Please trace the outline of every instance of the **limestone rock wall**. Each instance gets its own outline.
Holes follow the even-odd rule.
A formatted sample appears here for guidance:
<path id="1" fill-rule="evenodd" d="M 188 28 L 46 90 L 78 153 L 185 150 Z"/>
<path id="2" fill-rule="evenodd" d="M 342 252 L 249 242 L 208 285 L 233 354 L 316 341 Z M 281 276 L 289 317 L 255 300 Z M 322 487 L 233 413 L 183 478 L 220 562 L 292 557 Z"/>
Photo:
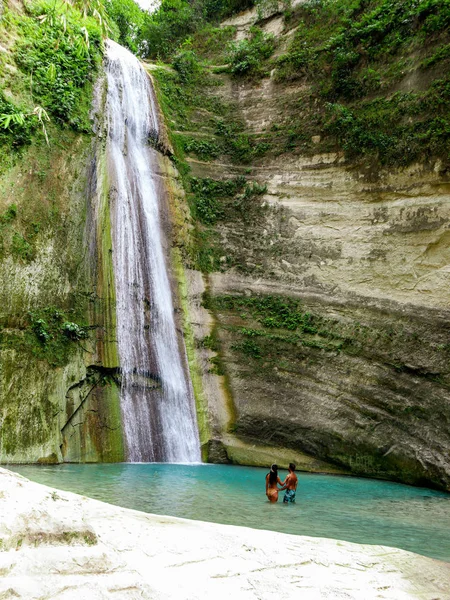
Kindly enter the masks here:
<path id="1" fill-rule="evenodd" d="M 251 464 L 267 464 L 271 459 L 289 463 L 289 454 L 305 469 L 341 468 L 349 472 L 450 489 L 450 324 L 450 236 L 450 176 L 440 160 L 390 170 L 370 163 L 349 162 L 338 152 L 271 151 L 244 164 L 223 155 L 208 161 L 191 154 L 187 159 L 191 177 L 230 181 L 240 176 L 267 188 L 263 195 L 255 198 L 238 217 L 219 219 L 212 229 L 222 255 L 219 269 L 192 284 L 189 295 L 197 353 L 208 393 L 211 461 L 229 460 Z M 274 75 L 256 80 L 234 77 L 221 73 L 206 93 L 234 109 L 234 119 L 243 125 L 238 134 L 275 136 L 280 117 L 295 119 L 294 102 L 305 84 L 297 82 L 278 83 Z M 309 325 L 296 333 L 264 320 L 254 304 L 275 297 L 295 302 Z M 176 135 L 213 140 L 215 115 L 194 110 L 186 133 L 179 127 Z M 262 28 L 279 36 L 277 52 L 286 47 L 291 32 L 283 30 L 282 14 L 275 11 L 258 23 Z M 236 39 L 243 39 L 258 16 L 255 10 L 224 23 L 236 27 Z M 321 148 L 319 134 L 310 141 Z"/>
<path id="2" fill-rule="evenodd" d="M 115 334 L 114 283 L 112 272 L 108 198 L 105 189 L 105 171 L 100 131 L 99 140 L 93 146 L 91 137 L 67 133 L 60 146 L 31 146 L 13 169 L 4 174 L 0 183 L 0 210 L 2 214 L 2 253 L 0 263 L 0 311 L 1 333 L 0 356 L 0 457 L 1 463 L 123 460 L 123 450 L 118 392 L 120 384 Z M 80 328 L 82 335 L 75 338 L 65 326 Z M 98 82 L 98 101 L 102 95 L 102 82 Z"/>

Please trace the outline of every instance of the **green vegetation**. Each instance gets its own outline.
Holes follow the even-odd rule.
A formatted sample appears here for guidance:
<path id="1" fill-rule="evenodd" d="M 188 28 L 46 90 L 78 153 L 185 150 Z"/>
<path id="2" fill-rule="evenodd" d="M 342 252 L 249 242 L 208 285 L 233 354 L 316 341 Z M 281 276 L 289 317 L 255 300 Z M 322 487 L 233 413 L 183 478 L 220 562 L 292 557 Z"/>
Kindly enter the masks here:
<path id="1" fill-rule="evenodd" d="M 450 160 L 450 78 L 435 80 L 427 91 L 422 93 L 411 93 L 397 92 L 389 98 L 380 98 L 362 103 L 357 107 L 349 108 L 339 103 L 326 105 L 327 117 L 324 123 L 324 130 L 335 137 L 350 159 L 357 158 L 361 153 L 366 154 L 376 153 L 382 164 L 406 164 L 424 157 L 442 156 Z"/>
<path id="2" fill-rule="evenodd" d="M 266 188 L 255 183 L 248 183 L 244 177 L 239 177 L 232 180 L 223 181 L 206 178 L 188 178 L 188 201 L 195 224 L 195 232 L 194 253 L 191 253 L 191 257 L 194 261 L 194 266 L 202 271 L 207 272 L 222 270 L 231 264 L 232 258 L 218 240 L 213 227 L 219 222 L 230 223 L 237 221 L 248 223 L 253 221 L 267 209 L 261 203 L 260 196 L 264 193 Z"/>
<path id="3" fill-rule="evenodd" d="M 239 177 L 231 180 L 220 180 L 192 178 L 190 182 L 192 195 L 190 196 L 193 215 L 201 222 L 210 226 L 220 221 L 232 221 L 237 219 L 244 222 L 254 219 L 255 213 L 264 209 L 257 200 L 266 190 L 265 186 L 260 186 L 255 183 L 248 183 L 244 177 Z"/>
<path id="4" fill-rule="evenodd" d="M 217 23 L 222 19 L 238 11 L 249 7 L 253 4 L 252 0 L 162 0 L 158 10 L 151 14 L 147 14 L 141 29 L 141 37 L 140 52 L 145 57 L 154 59 L 158 58 L 165 59 L 175 54 L 180 45 L 200 30 L 213 23 Z"/>
<path id="5" fill-rule="evenodd" d="M 30 143 L 37 124 L 37 115 L 28 115 L 23 107 L 15 105 L 4 97 L 0 91 L 0 145 L 11 150 L 16 149 L 22 146 Z"/>
<path id="6" fill-rule="evenodd" d="M 40 360 L 45 360 L 52 366 L 61 366 L 67 363 L 75 344 L 81 340 L 88 338 L 88 329 L 76 323 L 67 320 L 66 314 L 57 308 L 51 307 L 42 310 L 30 312 L 28 318 L 28 325 L 25 331 L 22 342 L 24 349 L 28 349 L 34 356 Z"/>
<path id="7" fill-rule="evenodd" d="M 192 38 L 190 38 L 190 42 L 197 55 L 214 65 L 220 65 L 226 60 L 225 51 L 234 38 L 236 32 L 236 28 L 232 26 L 222 27 L 216 27 L 212 24 L 208 23 L 198 30 Z"/>
<path id="8" fill-rule="evenodd" d="M 194 48 L 195 40 L 183 46 L 173 59 L 174 72 L 162 68 L 153 72 L 157 84 L 158 100 L 168 122 L 177 133 L 168 132 L 175 152 L 173 160 L 182 177 L 194 223 L 190 242 L 184 250 L 184 258 L 193 267 L 206 273 L 227 268 L 233 262 L 221 243 L 214 228 L 219 222 L 228 223 L 238 220 L 248 222 L 265 211 L 260 198 L 267 188 L 247 181 L 244 176 L 225 181 L 191 177 L 186 154 L 203 161 L 210 161 L 225 156 L 238 164 L 247 163 L 267 151 L 267 146 L 242 132 L 242 123 L 234 117 L 233 107 L 223 102 L 214 92 L 219 80 L 200 59 Z M 209 133 L 197 133 L 206 123 Z M 205 124 L 205 112 L 208 117 Z"/>
<path id="9" fill-rule="evenodd" d="M 213 297 L 204 296 L 204 305 L 209 308 L 219 311 L 239 311 L 241 316 L 247 314 L 265 328 L 270 329 L 286 329 L 290 331 L 295 331 L 299 330 L 306 333 L 316 334 L 318 329 L 311 314 L 307 312 L 303 313 L 301 302 L 293 298 L 270 295 L 239 296 L 227 295 Z M 253 335 L 251 331 L 247 329 L 247 334 L 251 336 Z"/>
<path id="10" fill-rule="evenodd" d="M 204 161 L 209 161 L 218 157 L 222 152 L 222 147 L 215 141 L 211 141 L 204 139 L 198 139 L 190 137 L 183 137 L 181 141 L 184 151 L 188 154 L 192 154 Z"/>
<path id="11" fill-rule="evenodd" d="M 133 0 L 107 0 L 105 7 L 109 19 L 108 23 L 111 29 L 111 37 L 120 44 L 128 48 L 134 53 L 138 53 L 142 26 L 145 18 L 145 14 Z"/>
<path id="12" fill-rule="evenodd" d="M 96 19 L 81 16 L 79 12 L 70 8 L 63 2 L 45 2 L 31 4 L 29 16 L 22 19 L 19 23 L 20 40 L 16 46 L 15 52 L 16 62 L 25 74 L 29 74 L 33 97 L 62 125 L 70 125 L 73 129 L 87 132 L 92 131 L 88 116 L 90 107 L 90 89 L 101 57 L 102 49 L 101 29 Z"/>
<path id="13" fill-rule="evenodd" d="M 5 171 L 11 167 L 27 146 L 34 142 L 55 143 L 58 137 L 58 130 L 67 127 L 79 132 L 91 133 L 90 112 L 93 82 L 102 59 L 103 47 L 102 37 L 108 29 L 103 3 L 99 0 L 37 0 L 27 3 L 23 10 L 4 9 L 0 42 L 8 49 L 0 57 L 0 172 Z"/>
<path id="14" fill-rule="evenodd" d="M 1 337 L 1 344 L 4 349 L 11 347 L 38 360 L 45 361 L 52 367 L 58 367 L 66 365 L 80 341 L 89 337 L 89 328 L 68 320 L 66 312 L 54 307 L 49 307 L 44 309 L 29 312 L 23 321 L 24 327 L 20 330 L 3 330 Z"/>
<path id="15" fill-rule="evenodd" d="M 25 262 L 31 261 L 34 257 L 34 248 L 31 242 L 24 238 L 22 234 L 15 230 L 13 226 L 17 216 L 18 210 L 16 204 L 11 204 L 0 217 L 0 258 L 2 258 L 5 254 L 10 253 L 14 258 L 19 259 Z"/>
<path id="16" fill-rule="evenodd" d="M 267 71 L 263 69 L 264 62 L 273 54 L 275 47 L 275 39 L 272 34 L 268 34 L 257 27 L 250 28 L 250 36 L 240 41 L 231 43 L 228 48 L 228 59 L 230 72 L 235 75 L 246 75 L 258 76 L 268 75 Z"/>
<path id="17" fill-rule="evenodd" d="M 322 134 L 323 149 L 342 148 L 351 161 L 363 156 L 387 165 L 406 165 L 415 160 L 440 157 L 450 161 L 450 104 L 448 68 L 450 64 L 449 40 L 450 2 L 433 0 L 374 0 L 370 2 L 359 0 L 311 0 L 292 11 L 288 20 L 288 27 L 297 27 L 289 51 L 277 60 L 276 80 L 283 83 L 298 79 L 307 82 L 311 88 L 299 98 L 297 119 L 282 128 L 284 135 L 290 136 L 291 146 L 288 151 L 298 148 L 307 151 L 311 149 L 307 142 L 312 135 Z M 402 82 L 415 72 L 429 85 L 414 91 L 402 91 Z M 427 75 L 420 71 L 432 68 L 433 72 Z"/>
<path id="18" fill-rule="evenodd" d="M 345 349 L 350 340 L 335 331 L 326 329 L 324 320 L 303 310 L 301 302 L 293 298 L 271 295 L 236 296 L 235 295 L 213 296 L 204 294 L 203 304 L 223 321 L 221 328 L 227 331 L 234 341 L 229 345 L 232 351 L 246 356 L 258 362 L 263 359 L 267 365 L 275 360 L 274 366 L 284 357 L 288 358 L 296 348 L 306 348 L 329 351 L 335 353 Z M 214 341 L 216 351 L 221 355 L 222 345 L 217 337 Z M 223 360 L 219 357 L 220 363 L 223 369 Z M 255 362 L 254 368 L 259 368 Z"/>
<path id="19" fill-rule="evenodd" d="M 214 296 L 205 293 L 202 304 L 213 313 L 220 324 L 220 329 L 227 332 L 227 337 L 231 337 L 230 349 L 258 361 L 263 358 L 267 367 L 279 368 L 282 362 L 288 368 L 296 369 L 296 361 L 304 360 L 305 356 L 314 361 L 314 352 L 330 352 L 335 355 L 341 352 L 351 356 L 365 357 L 371 361 L 380 362 L 397 372 L 407 372 L 427 380 L 431 380 L 443 385 L 448 385 L 447 378 L 434 371 L 430 373 L 425 369 L 411 369 L 403 362 L 415 353 L 420 337 L 417 332 L 405 329 L 397 324 L 395 327 L 387 323 L 381 328 L 373 328 L 355 321 L 342 321 L 321 316 L 305 310 L 301 301 L 295 298 L 275 295 L 224 295 Z M 216 331 L 214 340 L 205 340 L 204 345 L 213 344 L 215 351 L 222 355 L 222 343 Z M 436 348 L 430 347 L 429 352 L 430 356 L 435 353 Z M 445 362 L 439 359 L 440 368 L 444 368 Z M 260 369 L 256 362 L 253 369 Z"/>
<path id="20" fill-rule="evenodd" d="M 379 88 L 380 78 L 385 79 L 388 64 L 402 53 L 418 50 L 428 41 L 428 47 L 435 49 L 437 44 L 448 36 L 448 25 L 450 21 L 450 3 L 446 0 L 376 0 L 369 2 L 358 0 L 311 0 L 296 10 L 291 18 L 297 26 L 295 37 L 288 53 L 279 59 L 281 69 L 277 77 L 286 79 L 312 75 L 319 78 L 318 85 L 321 94 L 328 99 L 363 97 L 368 91 Z"/>

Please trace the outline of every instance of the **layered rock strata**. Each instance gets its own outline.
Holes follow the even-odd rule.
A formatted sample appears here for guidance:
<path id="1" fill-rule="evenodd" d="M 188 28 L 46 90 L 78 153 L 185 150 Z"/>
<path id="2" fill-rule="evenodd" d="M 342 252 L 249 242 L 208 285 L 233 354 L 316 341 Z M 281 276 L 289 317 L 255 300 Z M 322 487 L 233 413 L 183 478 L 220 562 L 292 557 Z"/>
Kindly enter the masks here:
<path id="1" fill-rule="evenodd" d="M 221 211 L 210 229 L 219 259 L 211 274 L 190 275 L 189 300 L 197 351 L 201 365 L 210 421 L 210 460 L 265 464 L 269 456 L 285 464 L 291 455 L 304 469 L 343 469 L 349 472 L 450 489 L 450 333 L 449 174 L 441 159 L 389 170 L 371 161 L 348 161 L 342 153 L 323 152 L 320 134 L 308 141 L 307 150 L 285 148 L 276 133 L 303 110 L 297 99 L 306 92 L 304 80 L 278 82 L 275 71 L 260 79 L 235 77 L 212 70 L 215 84 L 205 88 L 205 95 L 232 111 L 234 122 L 242 125 L 234 134 L 270 143 L 270 150 L 242 164 L 225 154 L 202 161 L 192 153 L 187 158 L 192 178 L 233 182 L 242 177 L 266 191 L 249 199 L 238 196 L 224 204 L 217 200 Z M 235 28 L 238 41 L 248 36 L 253 23 L 277 36 L 277 53 L 287 50 L 292 32 L 278 9 L 261 16 L 253 9 L 223 24 Z M 223 124 L 223 115 L 196 108 L 190 111 L 189 132 L 178 126 L 177 137 L 223 144 L 217 132 Z M 304 316 L 299 327 L 277 325 L 277 311 L 264 308 L 276 299 Z"/>

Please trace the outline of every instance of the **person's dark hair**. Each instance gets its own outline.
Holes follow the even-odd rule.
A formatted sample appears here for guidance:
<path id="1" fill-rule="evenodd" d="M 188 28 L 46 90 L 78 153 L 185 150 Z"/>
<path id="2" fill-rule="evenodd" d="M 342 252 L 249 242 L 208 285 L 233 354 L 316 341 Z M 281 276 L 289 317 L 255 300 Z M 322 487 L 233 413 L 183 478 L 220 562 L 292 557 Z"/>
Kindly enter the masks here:
<path id="1" fill-rule="evenodd" d="M 295 471 L 296 467 L 297 466 L 293 463 L 289 463 L 289 468 L 291 471 Z"/>
<path id="2" fill-rule="evenodd" d="M 278 466 L 275 464 L 274 463 L 271 467 L 271 469 L 269 475 L 269 482 L 272 484 L 277 482 L 278 476 Z"/>

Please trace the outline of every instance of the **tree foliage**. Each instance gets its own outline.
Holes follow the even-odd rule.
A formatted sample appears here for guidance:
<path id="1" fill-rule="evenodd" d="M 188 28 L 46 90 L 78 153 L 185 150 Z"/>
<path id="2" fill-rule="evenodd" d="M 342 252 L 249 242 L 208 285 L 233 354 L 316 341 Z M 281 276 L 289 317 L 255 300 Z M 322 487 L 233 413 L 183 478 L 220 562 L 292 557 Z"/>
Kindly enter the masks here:
<path id="1" fill-rule="evenodd" d="M 162 0 L 159 9 L 153 13 L 145 15 L 141 36 L 141 52 L 145 57 L 156 58 L 166 58 L 174 54 L 182 43 L 200 28 L 211 22 L 216 22 L 237 11 L 246 9 L 253 5 L 253 0 Z"/>
<path id="2" fill-rule="evenodd" d="M 106 4 L 106 8 L 109 19 L 109 25 L 112 31 L 112 35 L 117 42 L 126 47 L 136 54 L 138 52 L 145 16 L 145 12 L 132 0 L 107 0 Z"/>

